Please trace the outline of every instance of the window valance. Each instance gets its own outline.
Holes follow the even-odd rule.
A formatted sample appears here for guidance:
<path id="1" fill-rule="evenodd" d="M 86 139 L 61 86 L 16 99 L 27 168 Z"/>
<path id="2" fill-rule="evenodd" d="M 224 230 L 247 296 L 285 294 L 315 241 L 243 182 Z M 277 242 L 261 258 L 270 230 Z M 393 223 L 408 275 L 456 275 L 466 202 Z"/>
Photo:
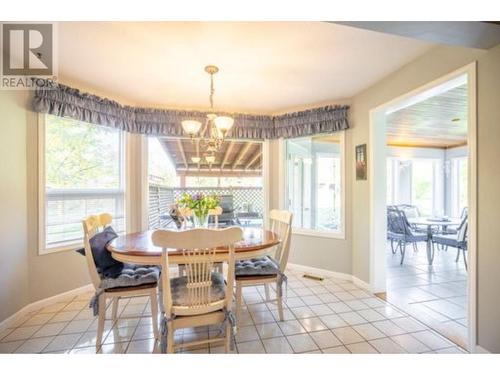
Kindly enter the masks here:
<path id="1" fill-rule="evenodd" d="M 174 136 L 183 136 L 181 121 L 187 119 L 196 119 L 204 123 L 207 112 L 163 109 L 142 108 L 122 105 L 115 101 L 87 93 L 64 85 L 60 84 L 51 88 L 37 88 L 33 100 L 33 109 L 37 112 L 72 118 L 78 120 L 90 123 L 117 128 L 128 132 L 151 135 Z M 247 139 L 267 139 L 299 137 L 322 133 L 331 133 L 349 128 L 348 119 L 348 106 L 340 106 L 336 105 L 317 108 L 275 116 L 235 113 L 216 113 L 229 115 L 235 119 L 235 123 L 227 137 Z"/>

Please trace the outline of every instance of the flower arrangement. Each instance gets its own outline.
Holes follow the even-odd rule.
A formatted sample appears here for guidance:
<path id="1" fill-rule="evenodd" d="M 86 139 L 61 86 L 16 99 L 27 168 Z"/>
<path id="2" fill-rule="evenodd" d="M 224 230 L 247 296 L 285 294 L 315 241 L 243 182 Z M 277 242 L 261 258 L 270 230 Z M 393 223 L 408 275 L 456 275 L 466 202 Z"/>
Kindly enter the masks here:
<path id="1" fill-rule="evenodd" d="M 177 201 L 178 205 L 183 209 L 191 211 L 194 219 L 195 226 L 208 226 L 208 218 L 209 210 L 216 208 L 219 204 L 219 198 L 214 195 L 205 195 L 201 193 L 192 194 L 184 193 L 181 198 Z"/>

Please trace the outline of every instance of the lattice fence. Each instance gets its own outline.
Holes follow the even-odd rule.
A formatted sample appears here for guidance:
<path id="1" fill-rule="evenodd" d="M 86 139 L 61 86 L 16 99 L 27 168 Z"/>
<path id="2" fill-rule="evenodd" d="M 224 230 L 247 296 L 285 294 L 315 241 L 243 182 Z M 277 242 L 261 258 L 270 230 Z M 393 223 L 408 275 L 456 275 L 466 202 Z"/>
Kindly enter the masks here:
<path id="1" fill-rule="evenodd" d="M 168 214 L 169 206 L 174 202 L 174 198 L 173 189 L 164 186 L 149 184 L 149 228 L 151 229 L 162 228 L 160 216 Z"/>
<path id="2" fill-rule="evenodd" d="M 197 193 L 221 195 L 232 195 L 236 212 L 254 212 L 263 215 L 264 200 L 262 187 L 238 187 L 216 188 L 171 188 L 159 185 L 150 184 L 149 189 L 149 226 L 151 229 L 156 228 L 160 228 L 162 224 L 160 217 L 165 214 L 168 214 L 169 206 L 184 193 L 195 194 Z"/>

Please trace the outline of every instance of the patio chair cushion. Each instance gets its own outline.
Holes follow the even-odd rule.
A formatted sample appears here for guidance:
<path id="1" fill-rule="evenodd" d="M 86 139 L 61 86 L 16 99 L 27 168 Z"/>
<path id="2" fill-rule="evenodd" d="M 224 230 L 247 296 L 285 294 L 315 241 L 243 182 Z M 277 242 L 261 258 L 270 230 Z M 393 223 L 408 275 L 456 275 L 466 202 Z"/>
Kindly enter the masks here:
<path id="1" fill-rule="evenodd" d="M 406 241 L 411 242 L 416 242 L 427 241 L 428 237 L 427 233 L 423 233 L 417 232 L 419 233 L 413 233 L 405 238 L 408 240 Z"/>
<path id="2" fill-rule="evenodd" d="M 189 306 L 190 304 L 187 284 L 188 280 L 186 276 L 179 277 L 173 278 L 170 281 L 171 286 L 172 302 L 174 306 Z M 209 297 L 210 302 L 214 302 L 219 301 L 225 298 L 226 288 L 226 284 L 224 278 L 222 274 L 218 272 L 212 272 L 211 277 L 212 284 L 211 286 L 210 299 Z"/>
<path id="3" fill-rule="evenodd" d="M 427 241 L 427 233 L 414 232 L 414 233 L 405 236 L 404 234 L 391 232 L 387 232 L 387 238 L 390 240 L 398 241 L 415 242 Z"/>
<path id="4" fill-rule="evenodd" d="M 459 247 L 465 249 L 466 247 L 466 242 L 462 242 L 457 240 L 457 235 L 455 234 L 437 234 L 432 236 L 432 238 L 433 242 L 439 244 L 447 246 L 455 247 Z"/>
<path id="5" fill-rule="evenodd" d="M 404 234 L 396 233 L 388 231 L 387 234 L 387 238 L 390 240 L 400 241 L 404 240 Z"/>
<path id="6" fill-rule="evenodd" d="M 107 244 L 118 236 L 111 226 L 108 226 L 102 231 L 94 235 L 89 241 L 97 271 L 106 278 L 115 278 L 119 276 L 124 267 L 123 263 L 114 259 L 111 254 L 106 248 Z M 85 251 L 83 247 L 82 249 L 75 250 L 84 256 L 85 256 Z"/>
<path id="7" fill-rule="evenodd" d="M 270 276 L 279 274 L 279 268 L 275 260 L 268 256 L 263 257 L 237 261 L 235 265 L 235 273 L 236 277 L 253 276 Z"/>
<path id="8" fill-rule="evenodd" d="M 115 288 L 132 287 L 149 284 L 153 284 L 158 282 L 160 275 L 160 268 L 156 266 L 145 266 L 129 264 L 124 264 L 122 270 L 116 278 L 106 277 L 102 277 L 100 287 L 102 289 L 107 290 Z"/>

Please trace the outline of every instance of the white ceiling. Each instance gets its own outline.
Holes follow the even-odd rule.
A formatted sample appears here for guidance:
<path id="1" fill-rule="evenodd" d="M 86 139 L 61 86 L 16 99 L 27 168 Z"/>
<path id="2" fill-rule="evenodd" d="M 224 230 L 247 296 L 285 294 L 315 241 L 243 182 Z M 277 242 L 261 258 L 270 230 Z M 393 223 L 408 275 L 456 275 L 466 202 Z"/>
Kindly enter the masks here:
<path id="1" fill-rule="evenodd" d="M 387 141 L 389 145 L 398 146 L 426 147 L 445 148 L 460 146 L 467 144 L 468 120 L 468 91 L 466 82 L 462 84 L 441 90 L 439 86 L 429 90 L 430 96 L 413 104 L 400 109 L 387 115 L 386 119 L 387 133 Z M 437 91 L 435 95 L 430 93 Z"/>
<path id="2" fill-rule="evenodd" d="M 323 22 L 193 22 L 121 23 L 115 22 L 60 22 L 58 28 L 59 74 L 62 82 L 72 84 L 135 105 L 170 108 L 203 109 L 208 107 L 209 76 L 204 72 L 204 65 L 217 64 L 221 70 L 215 78 L 215 106 L 220 110 L 267 113 L 273 113 L 292 108 L 335 101 L 351 97 L 427 51 L 432 44 L 406 38 Z"/>

